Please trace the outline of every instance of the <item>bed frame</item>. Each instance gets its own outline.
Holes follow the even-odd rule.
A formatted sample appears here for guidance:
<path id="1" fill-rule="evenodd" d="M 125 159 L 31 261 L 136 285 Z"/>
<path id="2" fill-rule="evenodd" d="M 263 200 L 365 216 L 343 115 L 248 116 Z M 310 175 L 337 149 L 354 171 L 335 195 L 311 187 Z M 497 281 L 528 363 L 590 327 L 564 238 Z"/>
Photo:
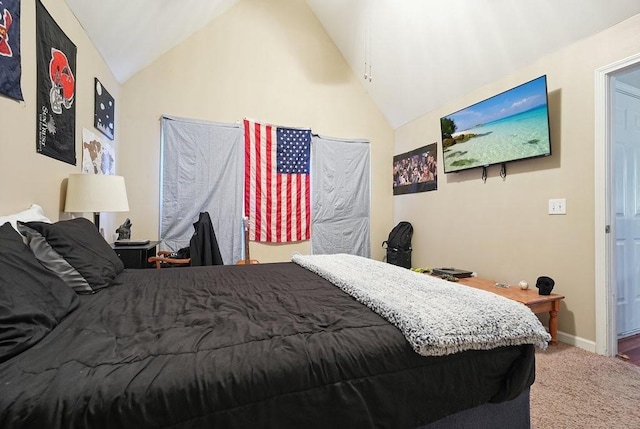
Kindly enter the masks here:
<path id="1" fill-rule="evenodd" d="M 432 423 L 425 426 L 421 426 L 417 429 L 484 429 L 507 428 L 530 429 L 530 389 L 526 389 L 519 396 L 512 400 L 499 403 L 489 403 L 473 408 L 459 412 Z"/>

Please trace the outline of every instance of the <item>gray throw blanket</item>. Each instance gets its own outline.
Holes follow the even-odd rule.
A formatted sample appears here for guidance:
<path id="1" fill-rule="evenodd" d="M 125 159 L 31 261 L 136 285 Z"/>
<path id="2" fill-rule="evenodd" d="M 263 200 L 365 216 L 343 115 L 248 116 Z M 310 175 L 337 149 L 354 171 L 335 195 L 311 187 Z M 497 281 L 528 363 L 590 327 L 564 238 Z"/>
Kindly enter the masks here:
<path id="1" fill-rule="evenodd" d="M 551 338 L 536 316 L 524 305 L 492 293 L 460 285 L 393 265 L 357 256 L 343 254 L 306 256 L 294 254 L 292 261 L 328 280 L 399 328 L 416 352 L 425 356 L 441 356 L 468 350 L 486 350 L 509 345 L 532 344 L 544 349 Z"/>

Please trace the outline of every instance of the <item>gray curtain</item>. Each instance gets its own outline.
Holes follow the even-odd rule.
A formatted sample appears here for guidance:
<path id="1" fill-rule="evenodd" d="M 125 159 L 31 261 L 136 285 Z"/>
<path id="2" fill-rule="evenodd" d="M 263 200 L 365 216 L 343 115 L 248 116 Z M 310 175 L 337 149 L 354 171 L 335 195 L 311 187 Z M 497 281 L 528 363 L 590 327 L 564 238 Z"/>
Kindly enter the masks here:
<path id="1" fill-rule="evenodd" d="M 241 259 L 243 248 L 242 228 L 243 162 L 243 132 L 238 124 L 226 124 L 163 116 L 162 121 L 161 187 L 160 229 L 161 249 L 174 251 L 189 244 L 190 239 L 194 232 L 193 223 L 197 221 L 200 212 L 207 211 L 210 215 L 224 263 L 232 264 Z"/>
<path id="2" fill-rule="evenodd" d="M 368 141 L 336 139 L 314 135 L 312 139 L 312 166 L 311 170 L 312 190 L 312 254 L 321 254 L 347 253 L 367 257 L 371 256 L 370 239 L 370 146 Z"/>

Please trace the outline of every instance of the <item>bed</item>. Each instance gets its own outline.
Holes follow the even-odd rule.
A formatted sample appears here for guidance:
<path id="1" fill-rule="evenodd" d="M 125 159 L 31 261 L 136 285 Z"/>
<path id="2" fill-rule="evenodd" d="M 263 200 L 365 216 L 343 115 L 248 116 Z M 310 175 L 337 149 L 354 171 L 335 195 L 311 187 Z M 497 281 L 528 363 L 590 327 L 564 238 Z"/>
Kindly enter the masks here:
<path id="1" fill-rule="evenodd" d="M 371 428 L 513 427 L 529 427 L 529 388 L 534 380 L 534 341 L 430 356 L 421 356 L 400 329 L 318 272 L 293 262 L 239 266 L 194 267 L 153 270 L 122 270 L 108 245 L 88 227 L 92 223 L 74 219 L 55 223 L 29 222 L 23 226 L 31 229 L 30 249 L 9 223 L 0 227 L 0 322 L 4 324 L 0 340 L 0 427 L 97 428 L 199 428 L 203 427 L 242 428 L 323 428 L 332 427 Z M 69 283 L 73 275 L 60 276 L 60 260 L 46 268 L 46 253 L 53 251 L 84 279 L 92 291 L 82 290 L 81 282 Z M 50 247 L 37 249 L 38 238 Z"/>

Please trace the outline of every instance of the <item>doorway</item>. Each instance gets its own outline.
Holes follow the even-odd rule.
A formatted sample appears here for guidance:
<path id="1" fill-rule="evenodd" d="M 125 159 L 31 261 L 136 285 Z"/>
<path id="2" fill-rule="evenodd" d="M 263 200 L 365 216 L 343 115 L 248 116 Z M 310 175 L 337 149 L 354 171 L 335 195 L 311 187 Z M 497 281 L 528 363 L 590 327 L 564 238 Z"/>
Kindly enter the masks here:
<path id="1" fill-rule="evenodd" d="M 596 70 L 595 125 L 595 228 L 596 264 L 595 268 L 596 288 L 596 352 L 610 357 L 618 353 L 618 338 L 637 334 L 640 330 L 640 258 L 640 225 L 634 233 L 633 221 L 640 218 L 640 201 L 637 197 L 640 187 L 640 54 Z"/>
<path id="2" fill-rule="evenodd" d="M 635 336 L 640 333 L 640 248 L 640 202 L 638 198 L 640 194 L 640 66 L 634 66 L 628 71 L 624 70 L 612 74 L 614 87 L 612 116 L 611 121 L 613 134 L 611 151 L 613 155 L 612 183 L 613 231 L 614 248 L 613 261 L 616 297 L 616 333 L 618 354 L 621 354 L 621 340 L 625 345 Z"/>

